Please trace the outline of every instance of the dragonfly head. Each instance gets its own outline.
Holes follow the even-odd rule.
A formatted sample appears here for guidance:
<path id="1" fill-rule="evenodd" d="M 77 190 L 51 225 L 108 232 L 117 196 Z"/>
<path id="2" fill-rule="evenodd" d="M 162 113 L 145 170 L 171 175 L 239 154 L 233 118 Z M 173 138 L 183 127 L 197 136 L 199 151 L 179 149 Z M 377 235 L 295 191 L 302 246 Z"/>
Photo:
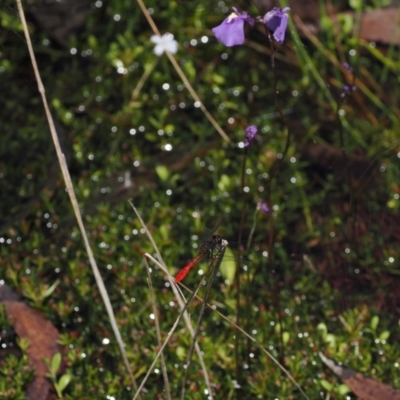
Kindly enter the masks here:
<path id="1" fill-rule="evenodd" d="M 223 240 L 220 236 L 214 235 L 212 236 L 212 240 L 216 246 L 220 247 L 224 246 L 225 248 L 228 244 L 228 243 L 224 238 Z"/>

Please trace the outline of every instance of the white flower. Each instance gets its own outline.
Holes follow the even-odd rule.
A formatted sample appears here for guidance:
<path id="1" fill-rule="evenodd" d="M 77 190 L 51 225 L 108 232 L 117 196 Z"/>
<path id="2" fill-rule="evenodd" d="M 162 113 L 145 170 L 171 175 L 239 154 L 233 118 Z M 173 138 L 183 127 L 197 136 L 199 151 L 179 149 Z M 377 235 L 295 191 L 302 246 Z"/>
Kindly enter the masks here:
<path id="1" fill-rule="evenodd" d="M 177 51 L 178 45 L 177 41 L 174 40 L 174 36 L 169 33 L 167 33 L 162 36 L 153 35 L 150 40 L 152 40 L 150 41 L 156 44 L 156 45 L 153 51 L 157 56 L 161 56 L 164 52 L 164 51 L 168 51 L 174 55 Z"/>

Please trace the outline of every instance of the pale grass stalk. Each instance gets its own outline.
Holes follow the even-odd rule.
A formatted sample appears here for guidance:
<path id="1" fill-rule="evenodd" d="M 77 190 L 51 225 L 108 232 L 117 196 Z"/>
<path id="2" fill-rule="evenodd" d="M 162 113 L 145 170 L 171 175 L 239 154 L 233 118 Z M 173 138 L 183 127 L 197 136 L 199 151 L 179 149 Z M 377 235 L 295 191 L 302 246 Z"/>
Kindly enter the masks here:
<path id="1" fill-rule="evenodd" d="M 158 359 L 162 354 L 172 335 L 176 329 L 182 317 L 186 312 L 187 309 L 196 295 L 201 286 L 202 281 L 203 281 L 205 277 L 204 275 L 201 281 L 196 290 L 192 293 L 184 307 L 181 311 L 178 317 L 166 338 L 165 341 L 160 348 L 156 356 L 148 370 L 139 387 L 138 388 L 133 400 L 137 399 L 146 382 L 154 368 L 156 364 Z M 146 253 L 145 253 L 144 257 L 150 256 Z M 153 261 L 152 257 L 150 257 Z"/>
<path id="2" fill-rule="evenodd" d="M 144 258 L 145 263 L 148 277 L 148 283 L 153 312 L 155 323 L 157 338 L 159 348 L 162 346 L 161 334 L 158 316 L 158 312 L 156 304 L 154 291 L 153 288 L 151 276 L 150 269 L 147 258 Z M 163 353 L 159 356 L 161 357 L 161 366 L 163 375 L 165 392 L 166 392 L 167 399 L 171 400 L 171 393 L 167 370 Z"/>
<path id="3" fill-rule="evenodd" d="M 232 321 L 226 316 L 217 310 L 216 307 L 206 302 L 208 308 L 215 312 L 223 319 L 230 324 L 230 325 L 252 341 L 261 351 L 277 365 L 288 378 L 302 394 L 307 400 L 309 400 L 309 398 L 300 386 L 291 375 L 288 370 L 286 370 L 272 354 L 261 345 L 258 341 L 239 326 Z M 144 256 L 148 258 L 153 262 L 169 276 L 170 275 L 167 269 L 153 257 L 146 252 Z M 188 288 L 182 284 L 181 285 L 184 289 L 193 295 L 193 292 Z M 202 302 L 205 301 L 195 293 L 195 297 Z"/>
<path id="4" fill-rule="evenodd" d="M 165 51 L 166 54 L 176 71 L 182 80 L 185 86 L 194 100 L 198 103 L 200 108 L 206 117 L 211 123 L 224 140 L 231 144 L 233 144 L 231 140 L 213 117 L 208 111 L 188 80 L 173 55 L 169 52 Z M 140 7 L 153 31 L 155 35 L 161 36 L 161 35 L 158 29 L 142 0 L 137 0 Z"/>
<path id="5" fill-rule="evenodd" d="M 113 330 L 121 352 L 125 365 L 127 369 L 133 386 L 137 388 L 136 380 L 135 380 L 132 369 L 129 363 L 122 339 L 115 317 L 109 297 L 95 260 L 93 254 L 85 229 L 70 175 L 61 148 L 47 100 L 45 93 L 45 89 L 41 79 L 29 33 L 26 22 L 21 0 L 16 0 L 30 56 L 38 86 L 38 90 L 41 96 L 47 119 L 61 169 L 68 193 L 77 221 L 79 228 L 81 232 L 92 270 L 109 318 Z"/>
<path id="6" fill-rule="evenodd" d="M 199 345 L 196 341 L 195 348 L 199 361 L 203 374 L 206 386 L 211 400 L 213 399 L 211 385 L 209 380 L 209 376 L 205 362 Z M 165 264 L 154 240 L 146 225 L 141 217 L 139 213 L 130 200 L 129 202 L 132 208 L 144 229 L 157 254 L 158 260 L 157 265 Z M 173 292 L 180 308 L 182 311 L 185 307 L 185 301 L 183 300 L 183 296 L 179 290 L 178 286 L 174 283 L 174 278 L 167 272 L 167 276 Z M 184 315 L 184 321 L 189 331 L 192 338 L 194 335 L 194 329 L 189 315 L 186 311 L 183 315 Z M 163 266 L 163 272 L 168 270 Z M 152 257 L 150 258 L 154 261 Z"/>

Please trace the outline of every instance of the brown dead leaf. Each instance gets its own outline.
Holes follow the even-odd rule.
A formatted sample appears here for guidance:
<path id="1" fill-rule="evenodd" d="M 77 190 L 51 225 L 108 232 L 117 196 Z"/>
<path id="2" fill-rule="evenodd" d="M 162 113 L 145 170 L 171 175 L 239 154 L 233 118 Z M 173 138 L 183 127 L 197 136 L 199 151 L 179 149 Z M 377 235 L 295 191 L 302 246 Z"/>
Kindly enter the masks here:
<path id="1" fill-rule="evenodd" d="M 367 41 L 380 42 L 386 44 L 400 44 L 400 14 L 398 8 L 389 8 L 385 9 L 379 9 L 364 13 L 361 18 L 360 37 L 361 38 Z"/>
<path id="2" fill-rule="evenodd" d="M 9 287 L 5 285 L 0 285 L 0 302 L 4 305 L 9 321 L 13 326 L 16 333 L 19 337 L 28 340 L 30 344 L 27 352 L 29 363 L 35 370 L 35 376 L 32 382 L 28 386 L 26 396 L 26 400 L 49 400 L 55 398 L 53 392 L 53 384 L 45 377 L 49 370 L 43 359 L 51 360 L 56 353 L 62 352 L 62 348 L 57 343 L 60 334 L 50 321 L 45 318 L 43 314 L 22 302 L 17 300 L 17 296 L 13 293 Z M 62 361 L 61 368 L 62 370 L 65 366 Z"/>
<path id="3" fill-rule="evenodd" d="M 388 385 L 367 377 L 360 373 L 352 369 L 340 366 L 321 353 L 319 353 L 322 360 L 335 374 L 339 376 L 344 383 L 350 388 L 353 393 L 363 400 L 400 400 L 400 390 L 395 389 L 389 385 Z"/>

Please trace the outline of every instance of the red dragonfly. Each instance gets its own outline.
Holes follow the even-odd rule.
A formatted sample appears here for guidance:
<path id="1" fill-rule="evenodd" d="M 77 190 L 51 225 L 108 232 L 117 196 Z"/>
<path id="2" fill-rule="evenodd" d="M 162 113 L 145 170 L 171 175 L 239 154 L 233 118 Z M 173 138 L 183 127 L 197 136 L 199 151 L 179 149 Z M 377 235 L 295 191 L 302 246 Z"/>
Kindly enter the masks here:
<path id="1" fill-rule="evenodd" d="M 220 251 L 223 245 L 226 246 L 227 242 L 220 237 L 216 235 L 212 235 L 212 237 L 201 245 L 199 252 L 192 260 L 188 262 L 186 266 L 182 268 L 175 278 L 175 282 L 177 283 L 183 280 L 190 270 L 202 259 L 207 256 L 212 256 L 214 250 Z"/>

